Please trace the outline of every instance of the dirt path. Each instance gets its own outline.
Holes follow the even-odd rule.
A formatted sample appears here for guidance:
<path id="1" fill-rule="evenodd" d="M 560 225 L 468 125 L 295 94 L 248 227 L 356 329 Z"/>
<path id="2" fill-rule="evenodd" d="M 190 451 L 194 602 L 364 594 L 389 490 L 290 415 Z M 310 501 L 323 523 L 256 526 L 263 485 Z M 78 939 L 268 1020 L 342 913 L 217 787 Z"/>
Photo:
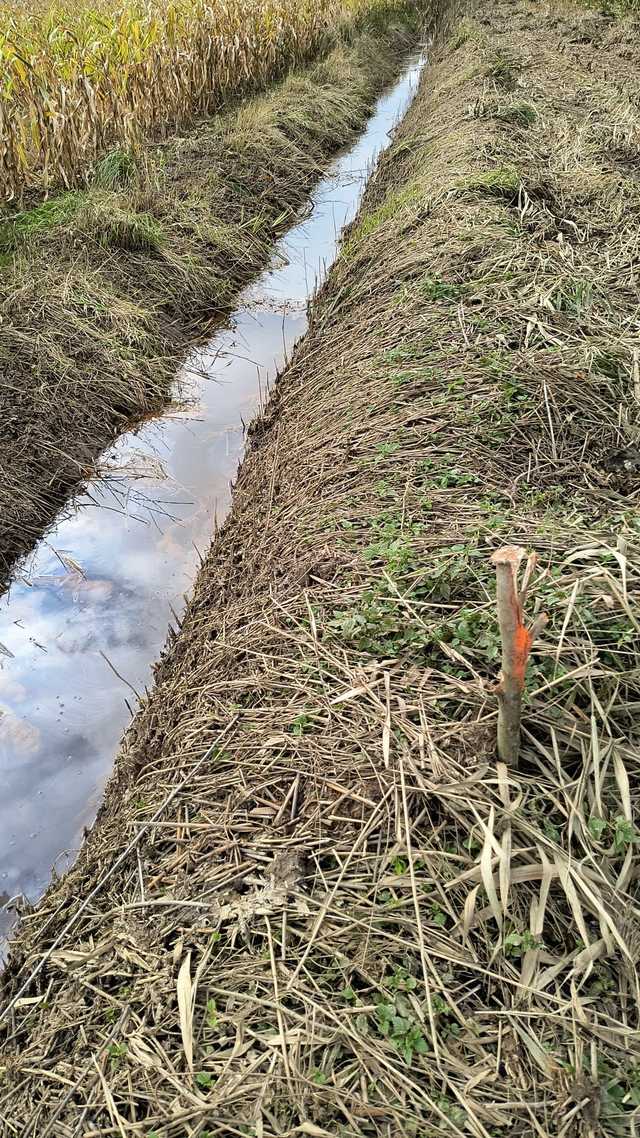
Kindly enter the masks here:
<path id="1" fill-rule="evenodd" d="M 207 561 L 181 633 L 159 668 L 157 688 L 128 735 L 102 815 L 77 866 L 26 922 L 2 994 L 15 994 L 75 913 L 78 919 L 9 1015 L 0 1113 L 11 1133 L 71 1135 L 381 1135 L 627 1135 L 639 1100 L 636 861 L 639 554 L 637 536 L 638 293 L 635 280 L 640 212 L 636 28 L 569 8 L 546 14 L 534 3 L 481 3 L 457 20 L 424 76 L 422 91 L 370 187 L 365 208 L 315 309 L 312 327 L 255 430 L 230 519 Z M 551 617 L 529 674 L 521 768 L 510 771 L 494 762 L 497 641 L 489 553 L 507 541 L 537 548 L 541 558 L 526 607 Z M 108 867 L 114 870 L 97 897 L 78 907 Z M 138 834 L 136 852 L 114 861 Z"/>

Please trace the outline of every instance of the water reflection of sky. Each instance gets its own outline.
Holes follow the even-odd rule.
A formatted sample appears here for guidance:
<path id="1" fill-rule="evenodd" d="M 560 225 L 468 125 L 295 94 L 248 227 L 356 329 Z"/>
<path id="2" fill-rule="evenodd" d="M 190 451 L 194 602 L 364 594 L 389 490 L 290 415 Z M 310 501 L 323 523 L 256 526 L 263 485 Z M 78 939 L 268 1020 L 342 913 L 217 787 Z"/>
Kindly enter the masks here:
<path id="1" fill-rule="evenodd" d="M 244 431 L 274 375 L 306 328 L 306 301 L 334 258 L 340 231 L 355 214 L 368 168 L 409 100 L 421 67 L 418 63 L 381 102 L 364 135 L 350 151 L 340 156 L 313 196 L 313 213 L 280 241 L 272 267 L 245 293 L 235 318 L 188 367 L 181 379 L 193 401 L 189 413 L 175 413 L 122 438 L 102 462 L 102 475 L 39 546 L 0 606 L 0 905 L 20 892 L 35 900 L 46 885 L 53 865 L 60 872 L 74 856 L 84 826 L 92 822 L 120 739 L 138 694 L 150 683 L 152 662 L 158 658 L 173 612 L 180 614 L 215 524 L 223 519 L 229 505 L 229 486 L 243 451 Z"/>

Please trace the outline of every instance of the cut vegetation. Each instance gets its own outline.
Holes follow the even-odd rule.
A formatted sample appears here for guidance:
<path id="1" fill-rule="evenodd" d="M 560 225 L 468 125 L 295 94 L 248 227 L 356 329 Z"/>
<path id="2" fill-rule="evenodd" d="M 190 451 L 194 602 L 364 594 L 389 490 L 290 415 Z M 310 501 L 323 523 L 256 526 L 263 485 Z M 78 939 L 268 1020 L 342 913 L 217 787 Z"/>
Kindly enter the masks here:
<path id="1" fill-rule="evenodd" d="M 275 239 L 302 208 L 327 159 L 362 127 L 376 96 L 393 75 L 417 30 L 417 18 L 401 3 L 373 6 L 371 27 L 362 19 L 357 30 L 319 61 L 289 75 L 274 91 L 239 102 L 234 108 L 199 124 L 183 135 L 136 152 L 115 149 L 98 161 L 90 188 L 71 190 L 0 220 L 0 414 L 3 426 L 0 448 L 0 583 L 17 555 L 29 549 L 73 490 L 91 471 L 97 457 L 121 430 L 166 406 L 181 357 L 212 320 L 228 312 L 238 291 L 267 261 Z"/>
<path id="2" fill-rule="evenodd" d="M 592 13 L 519 2 L 475 4 L 437 45 L 421 91 L 370 186 L 363 210 L 312 313 L 311 329 L 254 429 L 229 520 L 210 552 L 181 632 L 158 669 L 158 685 L 127 736 L 101 816 L 76 866 L 24 922 L 4 983 L 2 1118 L 8 1134 L 135 1138 L 331 1136 L 461 1135 L 581 1138 L 632 1134 L 640 1100 L 637 957 L 640 940 L 637 861 L 639 656 L 638 425 L 640 366 L 637 248 L 640 219 L 638 29 Z M 495 762 L 499 644 L 491 554 L 505 543 L 537 549 L 541 561 L 529 585 L 528 617 L 549 613 L 528 673 L 519 770 Z"/>

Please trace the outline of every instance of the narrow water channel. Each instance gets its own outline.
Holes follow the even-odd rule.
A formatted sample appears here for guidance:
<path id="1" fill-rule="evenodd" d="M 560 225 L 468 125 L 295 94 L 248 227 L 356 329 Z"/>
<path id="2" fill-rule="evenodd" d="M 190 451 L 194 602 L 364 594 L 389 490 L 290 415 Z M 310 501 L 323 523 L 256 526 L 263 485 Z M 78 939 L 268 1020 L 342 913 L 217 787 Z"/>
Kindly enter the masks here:
<path id="1" fill-rule="evenodd" d="M 36 549 L 0 602 L 0 935 L 14 919 L 7 903 L 21 894 L 34 902 L 45 889 L 52 871 L 63 872 L 74 859 L 85 827 L 92 823 L 122 735 L 166 639 L 169 624 L 181 616 L 203 552 L 230 506 L 230 487 L 244 449 L 244 428 L 267 395 L 271 383 L 307 326 L 307 302 L 335 258 L 342 229 L 355 216 L 371 167 L 413 97 L 425 59 L 415 56 L 396 85 L 378 103 L 362 137 L 337 158 L 311 198 L 311 212 L 278 243 L 270 268 L 243 294 L 231 322 L 183 369 L 176 387 L 190 398 L 187 406 L 122 437 L 104 457 L 98 476 Z"/>

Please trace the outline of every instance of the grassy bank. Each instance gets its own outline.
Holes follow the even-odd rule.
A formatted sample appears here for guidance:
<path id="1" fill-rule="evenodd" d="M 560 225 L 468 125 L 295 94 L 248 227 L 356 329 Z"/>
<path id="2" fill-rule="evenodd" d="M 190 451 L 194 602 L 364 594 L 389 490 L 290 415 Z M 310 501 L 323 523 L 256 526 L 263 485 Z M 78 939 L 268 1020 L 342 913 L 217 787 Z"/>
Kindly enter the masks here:
<path id="1" fill-rule="evenodd" d="M 93 186 L 54 198 L 0 223 L 0 342 L 2 439 L 0 443 L 0 578 L 5 576 L 14 558 L 32 545 L 107 444 L 127 426 L 165 406 L 181 356 L 207 326 L 205 321 L 227 313 L 237 292 L 267 261 L 273 242 L 302 207 L 327 158 L 361 128 L 376 97 L 394 73 L 416 30 L 408 15 L 393 19 L 393 4 L 376 30 L 361 29 L 320 61 L 289 76 L 270 93 L 245 100 L 235 108 L 133 158 L 126 151 L 114 151 L 97 165 Z"/>
<path id="2" fill-rule="evenodd" d="M 129 733 L 102 814 L 77 866 L 26 922 L 2 991 L 8 1001 L 53 944 L 56 948 L 7 1020 L 1 1114 L 17 1132 L 28 1116 L 32 1133 L 150 1135 L 378 1135 L 577 1136 L 629 1134 L 638 1104 L 637 709 L 639 705 L 637 475 L 638 302 L 634 279 L 640 206 L 636 59 L 607 18 L 520 2 L 477 4 L 438 47 L 417 100 L 370 187 L 365 207 L 315 308 L 311 329 L 253 432 L 229 521 L 213 547 L 180 634 L 158 670 L 158 687 Z M 528 676 L 521 767 L 510 771 L 495 762 L 497 635 L 490 552 L 508 541 L 536 548 L 541 556 L 526 609 L 550 615 Z M 113 875 L 78 911 L 107 866 Z M 139 851 L 113 864 L 134 837 Z"/>

